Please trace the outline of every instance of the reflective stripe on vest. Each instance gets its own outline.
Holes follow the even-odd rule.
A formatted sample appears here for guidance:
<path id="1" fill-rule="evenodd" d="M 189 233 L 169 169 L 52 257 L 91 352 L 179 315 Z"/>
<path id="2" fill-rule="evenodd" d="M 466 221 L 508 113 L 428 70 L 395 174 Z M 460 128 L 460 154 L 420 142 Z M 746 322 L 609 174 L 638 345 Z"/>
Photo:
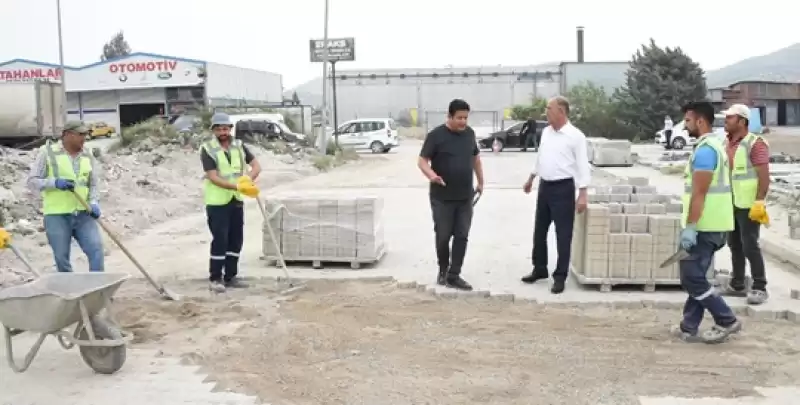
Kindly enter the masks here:
<path id="1" fill-rule="evenodd" d="M 749 132 L 740 142 L 735 152 L 733 162 L 733 167 L 731 171 L 734 205 L 740 208 L 750 208 L 755 201 L 758 185 L 758 178 L 757 173 L 751 162 L 750 155 L 754 143 L 759 140 L 766 142 L 762 137 Z"/>
<path id="2" fill-rule="evenodd" d="M 706 196 L 702 213 L 696 225 L 698 231 L 707 232 L 726 232 L 734 230 L 733 205 L 733 199 L 731 191 L 730 176 L 727 155 L 722 141 L 714 136 L 706 136 L 698 142 L 691 156 L 684 172 L 685 178 L 684 193 L 682 197 L 683 208 L 682 219 L 682 225 L 686 226 L 692 195 L 692 171 L 691 164 L 694 159 L 694 155 L 698 147 L 705 145 L 713 148 L 717 154 L 717 166 L 712 176 L 712 183 Z"/>
<path id="3" fill-rule="evenodd" d="M 47 179 L 64 179 L 74 181 L 75 185 L 74 191 L 86 201 L 88 200 L 89 190 L 89 180 L 93 169 L 90 155 L 84 150 L 77 157 L 77 174 L 76 165 L 61 145 L 53 146 L 49 141 L 41 150 L 47 155 Z M 54 215 L 71 214 L 78 211 L 85 211 L 84 207 L 80 204 L 71 191 L 65 191 L 54 189 L 46 189 L 41 192 L 43 203 L 43 214 L 48 215 Z"/>
<path id="4" fill-rule="evenodd" d="M 217 166 L 217 172 L 219 176 L 227 181 L 234 183 L 244 174 L 245 166 L 245 155 L 241 141 L 237 140 L 233 140 L 229 149 L 231 153 L 230 162 L 225 155 L 225 151 L 216 139 L 214 139 L 202 145 L 206 152 L 215 162 Z M 216 206 L 228 204 L 232 199 L 243 200 L 242 196 L 234 190 L 230 190 L 219 187 L 206 178 L 204 181 L 204 197 L 206 205 Z M 238 163 L 238 167 L 234 166 Z"/>

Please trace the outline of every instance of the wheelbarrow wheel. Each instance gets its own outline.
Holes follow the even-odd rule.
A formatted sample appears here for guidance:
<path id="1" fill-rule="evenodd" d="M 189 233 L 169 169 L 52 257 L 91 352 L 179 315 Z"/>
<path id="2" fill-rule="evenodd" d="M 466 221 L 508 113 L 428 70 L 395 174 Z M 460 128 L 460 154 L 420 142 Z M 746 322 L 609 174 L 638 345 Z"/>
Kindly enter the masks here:
<path id="1" fill-rule="evenodd" d="M 113 347 L 102 347 L 80 346 L 79 350 L 82 358 L 85 363 L 96 372 L 102 374 L 113 374 L 122 368 L 126 360 L 126 345 L 122 345 Z M 95 335 L 96 339 L 109 340 L 119 340 L 124 339 L 121 331 L 111 324 L 109 321 L 98 318 L 93 318 L 92 323 L 93 331 Z M 89 340 L 89 335 L 87 330 L 84 326 L 79 333 L 79 339 L 84 340 Z"/>

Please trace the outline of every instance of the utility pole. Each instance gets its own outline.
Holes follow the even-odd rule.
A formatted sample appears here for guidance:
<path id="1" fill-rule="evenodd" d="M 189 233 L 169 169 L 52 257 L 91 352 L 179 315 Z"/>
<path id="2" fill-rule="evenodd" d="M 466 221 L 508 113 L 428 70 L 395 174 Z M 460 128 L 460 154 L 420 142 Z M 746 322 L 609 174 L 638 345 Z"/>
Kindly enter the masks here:
<path id="1" fill-rule="evenodd" d="M 321 112 L 322 126 L 320 146 L 320 152 L 324 154 L 327 152 L 328 135 L 327 132 L 328 116 L 327 112 L 328 106 L 328 62 L 329 56 L 328 37 L 329 15 L 329 0 L 324 0 L 324 28 L 323 39 L 324 47 L 323 51 L 322 98 L 322 105 Z M 334 127 L 334 134 L 336 130 Z"/>
<path id="2" fill-rule="evenodd" d="M 58 43 L 59 55 L 59 66 L 61 75 L 62 95 L 62 106 L 64 121 L 65 123 L 68 118 L 67 91 L 66 73 L 64 61 L 63 42 L 61 8 L 61 0 L 56 0 L 57 14 Z"/>

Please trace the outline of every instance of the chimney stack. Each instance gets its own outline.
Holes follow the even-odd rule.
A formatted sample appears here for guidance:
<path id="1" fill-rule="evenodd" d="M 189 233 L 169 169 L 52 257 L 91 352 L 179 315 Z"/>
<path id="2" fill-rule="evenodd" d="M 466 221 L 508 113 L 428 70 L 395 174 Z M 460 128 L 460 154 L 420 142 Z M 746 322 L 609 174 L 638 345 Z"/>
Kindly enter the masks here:
<path id="1" fill-rule="evenodd" d="M 584 26 L 577 26 L 577 63 L 584 63 Z"/>

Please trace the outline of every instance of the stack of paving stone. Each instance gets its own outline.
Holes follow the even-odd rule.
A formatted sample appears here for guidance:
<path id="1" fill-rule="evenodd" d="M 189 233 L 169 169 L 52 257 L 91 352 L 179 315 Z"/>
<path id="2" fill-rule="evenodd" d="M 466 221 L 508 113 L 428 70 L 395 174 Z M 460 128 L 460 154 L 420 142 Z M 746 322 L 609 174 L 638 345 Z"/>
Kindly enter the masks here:
<path id="1" fill-rule="evenodd" d="M 335 262 L 366 263 L 378 261 L 385 251 L 385 243 L 382 218 L 383 199 L 375 197 L 288 196 L 266 200 L 269 213 L 276 212 L 268 221 L 274 233 L 284 259 L 290 261 Z M 263 232 L 263 254 L 269 261 L 277 258 L 275 244 L 271 238 L 265 222 Z"/>
<path id="2" fill-rule="evenodd" d="M 573 239 L 572 260 L 572 270 L 581 284 L 600 284 L 604 290 L 610 290 L 612 285 L 629 284 L 643 285 L 649 290 L 655 289 L 655 285 L 679 285 L 679 273 L 677 264 L 661 269 L 658 265 L 677 251 L 680 226 L 681 203 L 669 196 L 656 194 L 655 187 L 647 185 L 647 178 L 630 178 L 627 184 L 595 187 L 589 194 L 589 204 L 586 211 L 576 217 Z"/>
<path id="3" fill-rule="evenodd" d="M 633 165 L 633 158 L 631 148 L 631 142 L 626 140 L 613 140 L 605 138 L 596 138 L 587 138 L 587 152 L 589 160 L 595 167 L 625 167 Z"/>

